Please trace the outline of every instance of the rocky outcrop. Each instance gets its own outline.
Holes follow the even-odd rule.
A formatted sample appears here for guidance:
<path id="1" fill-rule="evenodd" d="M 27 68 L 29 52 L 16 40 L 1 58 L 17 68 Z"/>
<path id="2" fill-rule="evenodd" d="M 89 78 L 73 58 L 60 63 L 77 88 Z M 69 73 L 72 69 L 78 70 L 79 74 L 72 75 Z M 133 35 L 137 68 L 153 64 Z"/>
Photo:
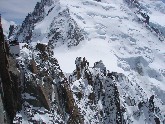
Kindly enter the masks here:
<path id="1" fill-rule="evenodd" d="M 35 7 L 33 12 L 28 14 L 23 22 L 21 26 L 14 28 L 14 30 L 16 29 L 18 30 L 14 31 L 14 33 L 12 33 L 13 31 L 13 26 L 10 27 L 10 31 L 9 36 L 10 39 L 14 39 L 16 38 L 21 42 L 30 42 L 30 41 L 32 37 L 32 31 L 34 30 L 35 24 L 43 20 L 43 19 L 46 15 L 45 8 L 47 6 L 51 6 L 53 4 L 53 0 L 42 0 L 41 2 L 37 2 L 37 3 Z"/>
<path id="2" fill-rule="evenodd" d="M 43 87 L 42 85 L 38 85 L 34 83 L 36 82 L 25 82 L 27 83 L 25 87 L 24 86 L 24 91 L 23 93 L 33 94 L 31 95 L 37 99 L 28 99 L 24 100 L 26 99 L 23 100 L 26 101 L 28 102 L 35 107 L 40 107 L 42 106 L 48 110 L 50 110 L 51 105 L 49 104 L 51 103 L 50 100 L 49 101 L 47 94 L 48 96 L 47 92 L 44 91 L 49 87 Z"/>
<path id="3" fill-rule="evenodd" d="M 117 77 L 117 74 L 113 72 L 114 73 L 108 73 L 106 72 L 106 68 L 103 63 L 102 61 L 96 62 L 93 67 L 92 70 L 88 68 L 89 64 L 85 57 L 84 58 L 78 57 L 75 62 L 76 66 L 76 69 L 74 73 L 69 77 L 73 79 L 69 79 L 73 82 L 73 90 L 75 95 L 77 99 L 77 104 L 81 106 L 81 111 L 83 111 L 88 105 L 88 109 L 89 109 L 94 112 L 96 111 L 97 115 L 95 115 L 95 123 L 98 118 L 98 122 L 108 124 L 108 123 L 117 124 L 122 124 L 125 122 L 123 114 L 124 113 L 122 107 L 121 109 L 121 105 L 119 96 L 118 87 L 116 86 L 116 82 L 113 77 Z M 102 109 L 96 109 L 96 106 L 100 106 L 101 103 Z M 79 80 L 80 84 L 76 84 L 75 86 L 74 82 L 78 82 L 75 80 Z M 89 122 L 88 121 L 90 120 L 86 120 L 83 122 L 87 123 L 91 123 L 93 121 Z M 82 102 L 83 99 L 85 103 L 83 103 L 79 104 L 80 100 Z M 84 115 L 89 116 L 91 115 L 85 115 L 88 113 L 83 112 Z M 83 109 L 82 104 L 86 104 L 85 105 Z M 86 91 L 90 93 L 88 93 L 84 92 Z M 81 92 L 81 95 L 77 95 L 80 94 Z M 83 86 L 86 85 L 85 87 Z"/>
<path id="4" fill-rule="evenodd" d="M 21 68 L 22 81 L 22 85 L 23 93 L 22 91 L 23 105 L 24 110 L 25 108 L 26 110 L 28 106 L 38 107 L 42 107 L 48 111 L 49 111 L 49 114 L 52 114 L 51 117 L 56 118 L 54 114 L 58 114 L 63 121 L 71 124 L 75 123 L 76 124 L 78 123 L 83 124 L 83 118 L 81 115 L 73 97 L 73 94 L 67 79 L 60 68 L 60 67 L 57 60 L 53 57 L 53 52 L 50 48 L 49 45 L 40 44 L 35 45 L 34 48 L 30 48 L 27 50 L 33 51 L 31 58 L 26 58 L 28 57 L 23 58 L 19 61 L 19 65 Z M 36 115 L 28 111 L 26 111 L 27 116 L 30 118 Z M 20 121 L 16 115 L 15 119 L 15 123 Z M 55 119 L 54 122 L 59 120 L 60 119 Z M 34 113 L 38 113 L 36 109 Z M 26 49 L 28 48 L 24 48 L 22 49 Z M 46 58 L 45 60 L 45 56 L 47 56 Z"/>
<path id="5" fill-rule="evenodd" d="M 58 13 L 58 16 L 54 18 L 50 26 L 50 32 L 48 33 L 49 43 L 53 46 L 55 47 L 65 44 L 69 47 L 76 46 L 82 41 L 85 39 L 84 34 L 83 36 L 83 31 L 81 30 L 76 22 L 70 15 L 69 9 L 68 8 L 62 11 L 63 12 Z"/>
<path id="6" fill-rule="evenodd" d="M 42 53 L 44 53 L 46 50 L 47 46 L 43 44 L 39 43 L 37 43 L 36 48 L 38 50 Z"/>
<path id="7" fill-rule="evenodd" d="M 32 59 L 30 62 L 29 67 L 29 69 L 32 73 L 37 74 L 38 71 L 37 70 L 36 62 Z"/>
<path id="8" fill-rule="evenodd" d="M 93 122 L 109 124 L 109 123 L 116 124 L 121 124 L 130 123 L 131 119 L 125 118 L 131 116 L 131 117 L 136 119 L 137 120 L 141 118 L 145 118 L 148 123 L 154 123 L 152 124 L 160 123 L 161 119 L 159 107 L 155 107 L 154 95 L 152 95 L 149 99 L 144 96 L 140 95 L 145 93 L 143 92 L 140 86 L 136 86 L 138 87 L 134 89 L 130 86 L 133 86 L 133 83 L 129 81 L 129 79 L 124 75 L 120 73 L 115 72 L 111 72 L 107 70 L 102 61 L 96 62 L 92 68 L 88 68 L 88 64 L 87 66 L 82 66 L 85 64 L 82 64 L 85 59 L 84 60 L 80 57 L 78 57 L 75 62 L 76 66 L 76 70 L 69 76 L 69 80 L 71 84 L 72 90 L 74 94 L 74 98 L 76 101 L 76 103 L 80 109 L 80 112 L 82 112 L 84 116 L 84 123 L 91 123 Z M 129 110 L 128 111 L 126 105 L 135 109 L 133 114 L 131 115 L 127 115 Z M 133 96 L 132 92 L 134 92 L 143 98 L 143 100 L 140 100 L 136 98 L 132 97 Z M 89 119 L 85 119 L 91 115 L 92 114 L 93 116 L 88 120 Z M 141 102 L 136 102 L 139 101 Z"/>
<path id="9" fill-rule="evenodd" d="M 84 124 L 83 119 L 80 114 L 79 109 L 78 111 L 78 106 L 77 106 L 73 97 L 73 94 L 68 83 L 67 79 L 65 78 L 62 83 L 63 84 L 63 88 L 61 87 L 60 89 L 62 90 L 61 94 L 62 93 L 61 95 L 59 94 L 60 96 L 64 96 L 62 98 L 64 101 L 64 106 L 66 109 L 66 110 L 69 114 L 69 118 L 67 122 L 69 124 L 79 124 L 77 123 L 82 124 Z"/>
<path id="10" fill-rule="evenodd" d="M 9 33 L 8 38 L 11 40 L 15 40 L 16 36 L 16 34 L 19 30 L 21 26 L 19 25 L 10 25 L 9 29 Z"/>

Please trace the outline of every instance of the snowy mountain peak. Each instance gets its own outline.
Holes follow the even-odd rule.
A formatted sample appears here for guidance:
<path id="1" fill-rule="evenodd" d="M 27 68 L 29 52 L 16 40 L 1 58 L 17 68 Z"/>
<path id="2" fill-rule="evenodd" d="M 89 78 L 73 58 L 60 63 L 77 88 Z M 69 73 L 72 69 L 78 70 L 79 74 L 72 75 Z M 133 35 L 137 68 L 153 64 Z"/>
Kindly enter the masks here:
<path id="1" fill-rule="evenodd" d="M 80 123 L 95 124 L 95 123 L 102 124 L 153 124 L 165 123 L 165 58 L 165 47 L 164 42 L 165 35 L 164 17 L 164 3 L 159 1 L 143 0 L 71 0 L 43 0 L 36 5 L 33 12 L 28 14 L 21 26 L 11 34 L 10 38 L 13 39 L 17 38 L 20 43 L 20 55 L 17 59 L 21 78 L 22 86 L 21 96 L 23 101 L 21 111 L 18 111 L 14 119 L 14 123 L 22 122 L 23 123 L 63 123 L 76 124 Z M 157 17 L 161 17 L 158 21 Z M 8 52 L 1 52 L 5 54 Z M 160 8 L 157 7 L 161 4 Z"/>

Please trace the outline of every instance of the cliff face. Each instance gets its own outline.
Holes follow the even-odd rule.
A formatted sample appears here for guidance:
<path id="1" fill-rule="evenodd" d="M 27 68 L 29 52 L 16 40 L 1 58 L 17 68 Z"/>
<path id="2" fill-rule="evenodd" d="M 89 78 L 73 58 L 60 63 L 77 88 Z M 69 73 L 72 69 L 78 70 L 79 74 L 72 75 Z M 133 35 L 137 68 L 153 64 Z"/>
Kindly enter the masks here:
<path id="1" fill-rule="evenodd" d="M 12 123 L 17 111 L 20 109 L 21 99 L 20 82 L 19 77 L 19 73 L 16 66 L 16 60 L 12 57 L 9 54 L 9 47 L 4 39 L 3 30 L 1 26 L 0 28 L 0 64 L 0 71 L 1 95 L 1 105 L 2 109 L 1 114 L 1 122 L 4 123 Z"/>

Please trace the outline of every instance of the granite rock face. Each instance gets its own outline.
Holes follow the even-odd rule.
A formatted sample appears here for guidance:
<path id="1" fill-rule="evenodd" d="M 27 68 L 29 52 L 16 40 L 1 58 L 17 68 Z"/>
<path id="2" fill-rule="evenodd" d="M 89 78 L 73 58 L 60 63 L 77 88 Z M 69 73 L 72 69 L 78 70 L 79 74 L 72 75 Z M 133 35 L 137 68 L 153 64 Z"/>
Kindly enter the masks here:
<path id="1" fill-rule="evenodd" d="M 20 74 L 19 71 L 16 66 L 16 59 L 9 55 L 9 54 L 7 50 L 7 46 L 8 47 L 5 40 L 4 39 L 3 30 L 1 26 L 0 28 L 0 64 L 0 73 L 1 95 L 1 107 L 3 111 L 1 113 L 1 122 L 4 123 L 12 123 L 17 111 L 21 109 L 21 95 L 20 82 L 19 78 Z"/>

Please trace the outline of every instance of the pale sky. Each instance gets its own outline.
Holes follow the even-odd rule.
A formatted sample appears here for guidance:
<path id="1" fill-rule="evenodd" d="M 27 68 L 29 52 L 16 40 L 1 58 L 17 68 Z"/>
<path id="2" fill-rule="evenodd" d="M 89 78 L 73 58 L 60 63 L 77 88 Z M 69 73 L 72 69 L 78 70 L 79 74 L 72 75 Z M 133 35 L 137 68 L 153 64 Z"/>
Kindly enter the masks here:
<path id="1" fill-rule="evenodd" d="M 0 0 L 0 12 L 3 18 L 4 18 L 9 21 L 13 21 L 17 23 L 21 23 L 29 12 L 32 12 L 37 2 L 39 2 L 42 0 Z"/>

